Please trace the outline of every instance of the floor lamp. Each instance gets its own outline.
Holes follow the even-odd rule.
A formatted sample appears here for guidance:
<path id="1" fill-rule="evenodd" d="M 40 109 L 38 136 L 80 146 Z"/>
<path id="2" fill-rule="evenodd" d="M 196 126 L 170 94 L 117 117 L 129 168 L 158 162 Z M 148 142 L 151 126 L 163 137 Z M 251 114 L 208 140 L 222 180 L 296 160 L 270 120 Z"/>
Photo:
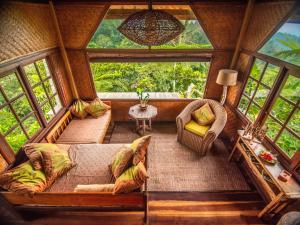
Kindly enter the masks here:
<path id="1" fill-rule="evenodd" d="M 226 69 L 220 69 L 218 75 L 216 82 L 218 84 L 223 85 L 223 90 L 222 97 L 220 102 L 223 106 L 224 104 L 226 99 L 228 86 L 232 86 L 236 85 L 237 77 L 238 72 L 234 70 Z"/>

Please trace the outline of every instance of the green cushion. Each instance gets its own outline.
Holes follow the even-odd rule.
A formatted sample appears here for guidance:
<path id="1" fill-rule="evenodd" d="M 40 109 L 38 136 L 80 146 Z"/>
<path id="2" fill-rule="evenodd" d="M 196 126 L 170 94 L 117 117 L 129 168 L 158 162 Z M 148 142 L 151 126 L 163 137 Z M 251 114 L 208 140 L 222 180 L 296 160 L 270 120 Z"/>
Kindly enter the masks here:
<path id="1" fill-rule="evenodd" d="M 193 112 L 192 115 L 193 118 L 198 124 L 203 126 L 210 125 L 215 121 L 215 116 L 208 103 L 206 103 L 201 107 Z"/>
<path id="2" fill-rule="evenodd" d="M 146 155 L 151 138 L 151 135 L 146 135 L 148 136 L 144 136 L 135 140 L 131 143 L 130 148 L 133 150 L 134 154 L 133 160 L 133 164 L 136 165 L 140 162 L 143 161 Z"/>
<path id="3" fill-rule="evenodd" d="M 84 119 L 87 115 L 88 114 L 85 110 L 85 108 L 89 105 L 88 103 L 84 101 L 79 99 L 79 100 L 76 101 L 70 108 L 70 112 L 76 117 L 80 119 Z"/>
<path id="4" fill-rule="evenodd" d="M 98 98 L 95 98 L 84 110 L 92 116 L 96 118 L 97 118 L 103 115 L 108 110 L 111 108 L 109 105 L 107 105 L 104 103 Z"/>
<path id="5" fill-rule="evenodd" d="M 206 133 L 210 128 L 212 126 L 204 126 L 200 125 L 194 121 L 192 120 L 185 125 L 185 129 L 201 137 L 204 137 Z"/>
<path id="6" fill-rule="evenodd" d="M 131 166 L 132 166 L 132 162 L 134 153 L 132 149 L 130 147 L 126 146 L 122 146 L 120 150 L 114 157 L 112 162 L 109 166 L 111 170 L 113 175 L 116 179 L 127 169 Z"/>

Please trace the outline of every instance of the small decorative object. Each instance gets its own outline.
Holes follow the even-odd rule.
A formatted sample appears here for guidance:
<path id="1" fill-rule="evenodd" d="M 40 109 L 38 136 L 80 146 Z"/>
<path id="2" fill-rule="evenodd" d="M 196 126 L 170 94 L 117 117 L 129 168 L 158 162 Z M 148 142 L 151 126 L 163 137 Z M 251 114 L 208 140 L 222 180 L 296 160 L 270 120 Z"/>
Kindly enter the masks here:
<path id="1" fill-rule="evenodd" d="M 228 86 L 235 86 L 236 84 L 238 72 L 234 70 L 226 69 L 220 69 L 218 75 L 216 82 L 218 84 L 223 85 L 223 90 L 222 97 L 220 103 L 223 105 L 225 102 L 227 94 L 227 90 Z"/>
<path id="2" fill-rule="evenodd" d="M 256 138 L 260 144 L 262 142 L 266 134 L 268 128 L 266 127 L 268 126 L 261 126 L 260 125 L 256 126 L 253 130 L 252 139 Z"/>
<path id="3" fill-rule="evenodd" d="M 276 157 L 270 152 L 266 150 L 262 150 L 259 153 L 260 160 L 261 159 L 265 162 L 271 164 L 275 164 L 277 161 Z"/>
<path id="4" fill-rule="evenodd" d="M 149 100 L 150 95 L 148 94 L 150 93 L 145 93 L 143 89 L 141 88 L 137 88 L 137 94 L 139 98 L 140 102 L 140 109 L 142 110 L 146 110 L 147 108 L 147 104 Z"/>
<path id="5" fill-rule="evenodd" d="M 280 180 L 284 182 L 286 182 L 291 178 L 292 174 L 285 170 L 282 170 L 279 175 L 278 178 Z"/>
<path id="6" fill-rule="evenodd" d="M 129 16 L 117 29 L 125 36 L 132 41 L 142 45 L 151 46 L 155 46 L 164 44 L 168 42 L 176 37 L 184 31 L 184 27 L 179 20 L 172 15 L 164 11 L 160 10 L 152 10 L 152 2 L 150 1 L 148 10 L 143 10 L 135 13 Z"/>

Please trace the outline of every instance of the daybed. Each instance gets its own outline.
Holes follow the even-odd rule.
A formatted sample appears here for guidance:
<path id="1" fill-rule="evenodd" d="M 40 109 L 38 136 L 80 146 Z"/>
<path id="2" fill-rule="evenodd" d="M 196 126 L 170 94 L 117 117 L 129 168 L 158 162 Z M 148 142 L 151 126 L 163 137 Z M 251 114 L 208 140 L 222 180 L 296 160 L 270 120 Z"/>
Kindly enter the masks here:
<path id="1" fill-rule="evenodd" d="M 53 185 L 48 189 L 41 193 L 36 193 L 32 198 L 23 196 L 12 192 L 2 191 L 1 193 L 8 202 L 17 207 L 34 209 L 35 208 L 48 207 L 55 206 L 55 209 L 59 209 L 62 207 L 95 207 L 99 209 L 127 209 L 139 211 L 145 210 L 145 201 L 144 190 L 146 189 L 146 185 L 138 191 L 127 194 L 114 195 L 110 193 L 85 193 L 73 192 L 73 191 L 77 184 L 97 184 L 114 183 L 111 179 L 111 175 L 108 168 L 108 164 L 112 161 L 114 155 L 123 144 L 79 144 L 77 145 L 57 145 L 60 147 L 69 150 L 70 157 L 77 165 L 61 177 L 57 179 Z"/>
<path id="2" fill-rule="evenodd" d="M 65 115 L 61 118 L 55 126 L 48 134 L 46 137 L 46 141 L 50 143 L 65 144 L 90 144 L 103 143 L 104 139 L 112 118 L 111 114 L 111 110 L 108 110 L 105 114 L 98 118 L 94 118 L 89 116 L 83 119 L 78 119 L 73 117 L 70 111 L 67 111 Z M 110 105 L 110 102 L 103 102 L 109 105 Z"/>

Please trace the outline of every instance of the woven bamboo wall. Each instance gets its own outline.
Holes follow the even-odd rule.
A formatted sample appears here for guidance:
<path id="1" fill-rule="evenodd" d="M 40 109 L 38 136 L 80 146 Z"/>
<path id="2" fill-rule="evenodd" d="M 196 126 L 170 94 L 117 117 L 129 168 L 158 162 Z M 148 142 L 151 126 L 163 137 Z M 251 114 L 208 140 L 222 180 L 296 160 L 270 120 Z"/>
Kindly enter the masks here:
<path id="1" fill-rule="evenodd" d="M 100 21 L 106 12 L 107 8 L 105 5 L 93 5 L 87 4 L 89 5 L 77 4 L 61 4 L 55 5 L 55 8 L 63 40 L 66 48 L 82 49 L 85 48 L 90 39 L 97 28 Z"/>
<path id="2" fill-rule="evenodd" d="M 47 4 L 16 3 L 0 3 L 0 10 L 0 63 L 37 51 L 44 49 L 56 47 L 57 46 L 56 35 L 54 31 L 54 28 L 50 14 L 49 7 Z"/>

